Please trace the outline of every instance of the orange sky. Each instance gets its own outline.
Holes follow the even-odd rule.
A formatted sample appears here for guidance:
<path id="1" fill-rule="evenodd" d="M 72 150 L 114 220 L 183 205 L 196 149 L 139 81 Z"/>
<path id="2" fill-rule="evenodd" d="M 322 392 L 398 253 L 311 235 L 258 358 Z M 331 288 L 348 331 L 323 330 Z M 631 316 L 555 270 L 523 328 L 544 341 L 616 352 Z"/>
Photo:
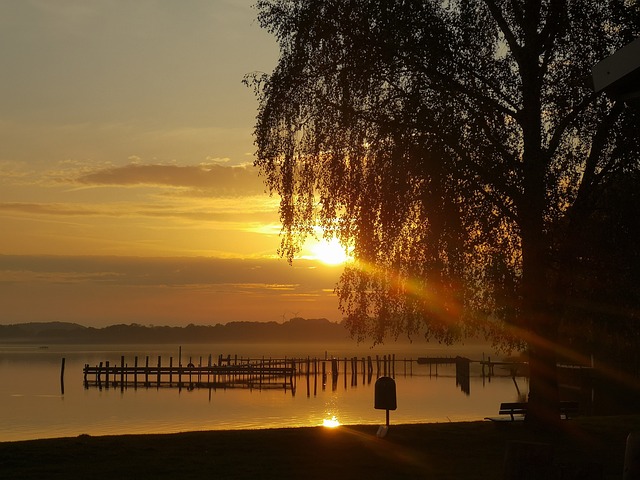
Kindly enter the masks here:
<path id="1" fill-rule="evenodd" d="M 279 244 L 277 200 L 268 196 L 253 166 L 253 126 L 258 105 L 251 90 L 240 83 L 244 75 L 255 71 L 271 72 L 277 60 L 276 41 L 256 24 L 252 0 L 120 0 L 93 2 L 82 0 L 25 0 L 0 3 L 0 62 L 3 66 L 0 118 L 0 324 L 34 321 L 71 321 L 94 326 L 132 322 L 163 325 L 201 324 L 243 320 L 281 321 L 296 316 L 340 320 L 333 289 L 342 269 L 310 259 L 296 261 L 292 267 L 274 255 Z"/>

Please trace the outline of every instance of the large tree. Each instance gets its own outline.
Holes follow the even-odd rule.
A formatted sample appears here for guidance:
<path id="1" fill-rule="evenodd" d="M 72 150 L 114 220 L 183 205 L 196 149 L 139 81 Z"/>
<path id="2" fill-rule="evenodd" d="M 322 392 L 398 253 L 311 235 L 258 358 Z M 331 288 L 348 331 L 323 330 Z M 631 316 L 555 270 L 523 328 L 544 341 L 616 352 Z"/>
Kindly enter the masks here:
<path id="1" fill-rule="evenodd" d="M 257 163 L 270 190 L 281 196 L 282 255 L 292 260 L 306 237 L 318 229 L 352 247 L 356 262 L 345 269 L 337 288 L 341 307 L 354 337 L 381 341 L 388 335 L 421 333 L 448 342 L 480 330 L 502 344 L 527 344 L 530 364 L 530 419 L 537 424 L 557 419 L 558 388 L 555 373 L 558 334 L 566 318 L 564 300 L 573 288 L 576 251 L 606 181 L 639 170 L 638 111 L 591 88 L 591 66 L 640 35 L 640 15 L 636 2 L 627 0 L 258 0 L 259 23 L 277 37 L 281 57 L 273 73 L 250 78 L 260 100 L 256 131 Z"/>

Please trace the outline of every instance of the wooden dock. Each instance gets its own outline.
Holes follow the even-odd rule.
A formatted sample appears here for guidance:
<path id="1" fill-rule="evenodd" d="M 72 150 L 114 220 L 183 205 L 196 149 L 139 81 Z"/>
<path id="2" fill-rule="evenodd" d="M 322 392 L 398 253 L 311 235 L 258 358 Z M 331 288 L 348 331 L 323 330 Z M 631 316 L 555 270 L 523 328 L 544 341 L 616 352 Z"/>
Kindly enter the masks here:
<path id="1" fill-rule="evenodd" d="M 132 365 L 125 362 L 125 357 L 121 356 L 119 362 L 104 361 L 96 365 L 85 364 L 83 370 L 84 386 L 101 388 L 159 388 L 164 387 L 193 389 L 200 388 L 216 389 L 221 388 L 243 388 L 254 389 L 279 388 L 290 389 L 295 395 L 296 379 L 303 376 L 307 378 L 307 394 L 310 395 L 310 377 L 314 377 L 314 391 L 317 378 L 321 379 L 323 390 L 329 382 L 335 391 L 339 376 L 343 377 L 346 388 L 349 368 L 351 375 L 351 386 L 356 386 L 360 374 L 363 382 L 371 383 L 373 376 L 396 376 L 396 363 L 395 355 L 341 358 L 288 358 L 280 359 L 266 358 L 254 359 L 228 355 L 225 357 L 220 355 L 215 363 L 211 354 L 203 363 L 203 357 L 199 357 L 196 364 L 190 359 L 186 365 L 181 364 L 182 353 L 175 364 L 173 357 L 169 357 L 168 365 L 160 356 L 151 360 L 149 356 L 144 357 L 144 362 L 140 362 L 138 356 L 134 357 Z M 404 376 L 413 374 L 413 359 L 397 360 L 404 364 Z"/>
<path id="2" fill-rule="evenodd" d="M 258 389 L 283 389 L 295 395 L 297 382 L 302 377 L 306 377 L 307 396 L 315 395 L 319 384 L 323 390 L 329 385 L 336 391 L 340 377 L 346 389 L 350 377 L 351 387 L 356 387 L 361 380 L 363 385 L 382 376 L 396 377 L 396 373 L 406 376 L 455 376 L 456 383 L 464 393 L 469 394 L 469 378 L 475 374 L 491 380 L 496 365 L 505 369 L 501 376 L 516 377 L 526 373 L 526 362 L 491 361 L 491 359 L 473 360 L 463 357 L 425 357 L 396 359 L 395 355 L 379 355 L 363 357 L 323 358 L 243 358 L 236 355 L 199 357 L 195 359 L 188 357 L 187 363 L 183 364 L 182 348 L 177 359 L 157 357 L 135 357 L 126 362 L 124 354 L 115 362 L 105 361 L 93 366 L 85 364 L 83 371 L 85 388 L 150 388 L 207 389 L 211 390 L 233 388 Z M 480 364 L 481 371 L 470 372 L 470 364 Z M 455 372 L 448 368 L 439 373 L 438 366 L 455 366 Z"/>
<path id="3" fill-rule="evenodd" d="M 169 358 L 169 365 L 163 365 L 161 356 L 157 356 L 157 363 L 150 364 L 147 356 L 143 365 L 138 363 L 138 357 L 135 357 L 133 366 L 126 364 L 122 355 L 120 364 L 111 364 L 107 361 L 95 366 L 85 365 L 83 371 L 85 389 L 91 386 L 109 388 L 148 387 L 207 388 L 213 389 L 228 388 L 294 388 L 296 368 L 292 360 L 278 360 L 266 359 L 241 361 L 234 363 L 223 363 L 213 364 L 210 356 L 207 364 L 203 365 L 201 360 L 197 366 L 190 361 L 186 366 L 179 363 L 174 366 L 173 358 Z"/>

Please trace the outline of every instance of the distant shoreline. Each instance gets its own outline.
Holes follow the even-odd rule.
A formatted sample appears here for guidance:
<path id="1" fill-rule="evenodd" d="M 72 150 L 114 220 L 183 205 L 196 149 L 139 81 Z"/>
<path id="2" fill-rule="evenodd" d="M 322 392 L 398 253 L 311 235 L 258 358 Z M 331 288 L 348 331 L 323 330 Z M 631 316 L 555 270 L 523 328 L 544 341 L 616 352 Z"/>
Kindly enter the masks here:
<path id="1" fill-rule="evenodd" d="M 107 326 L 102 328 L 88 327 L 75 323 L 61 322 L 36 322 L 6 325 L 0 325 L 0 343 L 31 344 L 124 344 L 201 343 L 211 342 L 226 343 L 323 342 L 342 342 L 353 341 L 343 323 L 332 322 L 326 319 L 310 319 L 294 318 L 282 323 L 270 322 L 230 322 L 226 324 L 206 325 L 189 325 L 184 327 L 162 326 L 147 326 L 133 323 Z"/>
<path id="2" fill-rule="evenodd" d="M 333 344 L 359 344 L 350 335 L 344 322 L 332 322 L 325 318 L 315 319 L 293 318 L 282 323 L 272 322 L 230 322 L 225 324 L 207 325 L 188 325 L 183 327 L 169 326 L 149 326 L 137 324 L 121 324 L 102 327 L 87 327 L 76 323 L 62 322 L 37 322 L 0 325 L 0 344 L 31 345 L 44 346 L 66 344 L 199 344 L 206 343 L 229 344 L 272 344 L 277 343 L 316 344 L 320 343 Z M 383 345 L 436 345 L 436 343 L 428 343 L 422 336 L 412 339 L 401 337 L 397 339 L 388 339 Z M 485 345 L 490 348 L 485 341 L 470 339 L 461 344 L 465 346 Z"/>

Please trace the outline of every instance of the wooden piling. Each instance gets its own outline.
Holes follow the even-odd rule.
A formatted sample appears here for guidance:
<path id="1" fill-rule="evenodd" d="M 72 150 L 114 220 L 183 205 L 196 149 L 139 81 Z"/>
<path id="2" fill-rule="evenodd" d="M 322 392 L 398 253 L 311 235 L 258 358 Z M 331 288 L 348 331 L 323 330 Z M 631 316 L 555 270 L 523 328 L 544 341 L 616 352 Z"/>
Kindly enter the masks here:
<path id="1" fill-rule="evenodd" d="M 161 387 L 160 386 L 161 378 L 161 356 L 158 356 L 158 360 L 157 381 L 157 388 Z"/>
<path id="2" fill-rule="evenodd" d="M 322 361 L 322 389 L 324 390 L 326 386 L 326 361 Z"/>
<path id="3" fill-rule="evenodd" d="M 61 363 L 61 371 L 60 378 L 61 390 L 61 394 L 64 395 L 64 383 L 65 363 L 65 359 L 63 356 Z"/>
<path id="4" fill-rule="evenodd" d="M 347 359 L 348 358 L 344 357 L 344 370 L 343 368 L 344 374 L 344 388 L 346 391 L 347 387 Z"/>
<path id="5" fill-rule="evenodd" d="M 396 364 L 395 358 L 395 354 L 392 354 L 391 359 L 392 357 L 391 363 L 391 367 L 392 377 L 395 378 L 395 362 Z"/>
<path id="6" fill-rule="evenodd" d="M 120 381 L 121 389 L 123 389 L 124 388 L 125 380 L 124 358 L 124 355 L 122 355 L 121 358 L 121 364 Z"/>
<path id="7" fill-rule="evenodd" d="M 97 382 L 100 387 L 101 381 L 101 374 L 103 363 L 104 362 L 100 362 L 98 369 L 97 376 Z"/>

